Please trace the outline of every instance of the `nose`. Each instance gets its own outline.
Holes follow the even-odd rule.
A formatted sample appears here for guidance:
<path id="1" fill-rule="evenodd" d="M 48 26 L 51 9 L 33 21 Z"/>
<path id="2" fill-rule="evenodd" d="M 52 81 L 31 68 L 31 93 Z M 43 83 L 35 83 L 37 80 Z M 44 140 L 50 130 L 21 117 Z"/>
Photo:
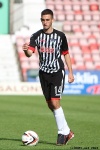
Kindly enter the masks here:
<path id="1" fill-rule="evenodd" d="M 47 20 L 44 20 L 44 24 L 47 23 Z"/>

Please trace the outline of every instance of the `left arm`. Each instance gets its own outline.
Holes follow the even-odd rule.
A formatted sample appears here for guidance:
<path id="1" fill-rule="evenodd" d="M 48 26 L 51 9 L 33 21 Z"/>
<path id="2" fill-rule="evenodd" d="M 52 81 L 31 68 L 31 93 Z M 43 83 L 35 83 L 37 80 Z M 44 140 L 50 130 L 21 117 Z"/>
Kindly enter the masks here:
<path id="1" fill-rule="evenodd" d="M 75 80 L 74 79 L 72 68 L 72 65 L 70 56 L 68 50 L 69 49 L 68 46 L 67 39 L 65 35 L 66 34 L 63 34 L 62 41 L 62 53 L 64 56 L 66 64 L 68 68 L 69 73 L 68 76 L 68 82 L 71 83 Z"/>
<path id="2" fill-rule="evenodd" d="M 69 73 L 68 76 L 68 82 L 70 83 L 74 82 L 74 78 L 73 74 L 71 61 L 69 53 L 66 53 L 68 54 L 64 55 L 65 61 L 68 68 Z"/>

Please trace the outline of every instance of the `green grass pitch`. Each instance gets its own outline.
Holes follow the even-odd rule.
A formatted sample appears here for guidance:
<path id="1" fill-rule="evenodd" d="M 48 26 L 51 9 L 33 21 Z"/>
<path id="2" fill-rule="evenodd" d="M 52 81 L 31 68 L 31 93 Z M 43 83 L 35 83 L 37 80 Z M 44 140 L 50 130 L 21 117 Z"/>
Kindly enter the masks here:
<path id="1" fill-rule="evenodd" d="M 52 113 L 48 108 L 43 96 L 0 96 L 0 150 L 67 150 L 88 149 L 100 149 L 100 96 L 63 96 L 61 102 L 67 121 L 70 127 L 75 134 L 75 136 L 67 145 L 63 146 L 57 146 L 55 145 L 57 136 L 57 130 L 56 125 L 53 114 Z M 21 139 L 22 134 L 28 130 L 33 130 L 38 133 L 40 139 L 38 144 L 35 146 L 23 146 Z"/>

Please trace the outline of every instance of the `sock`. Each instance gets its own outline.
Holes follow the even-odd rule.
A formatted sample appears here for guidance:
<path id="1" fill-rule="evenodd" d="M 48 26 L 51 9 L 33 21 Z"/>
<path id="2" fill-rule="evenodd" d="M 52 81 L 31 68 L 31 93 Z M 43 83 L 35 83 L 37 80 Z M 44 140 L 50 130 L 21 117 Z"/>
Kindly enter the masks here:
<path id="1" fill-rule="evenodd" d="M 70 131 L 70 129 L 66 121 L 62 107 L 59 108 L 53 111 L 56 122 L 58 129 L 58 134 L 68 135 Z"/>

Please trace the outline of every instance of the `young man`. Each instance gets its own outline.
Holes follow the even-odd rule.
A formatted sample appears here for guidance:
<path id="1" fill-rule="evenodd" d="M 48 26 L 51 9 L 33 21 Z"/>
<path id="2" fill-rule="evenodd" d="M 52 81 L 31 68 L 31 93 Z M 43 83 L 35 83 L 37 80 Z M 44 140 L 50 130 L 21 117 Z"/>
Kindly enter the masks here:
<path id="1" fill-rule="evenodd" d="M 40 66 L 39 71 L 39 76 L 42 89 L 44 96 L 48 105 L 48 106 L 53 113 L 56 121 L 58 130 L 57 145 L 63 145 L 67 143 L 68 141 L 74 137 L 74 133 L 71 131 L 66 121 L 63 110 L 60 104 L 61 95 L 63 91 L 64 87 L 64 81 L 65 73 L 64 66 L 63 62 L 61 58 L 61 54 L 64 55 L 65 61 L 67 65 L 69 73 L 68 76 L 68 82 L 71 83 L 74 81 L 74 77 L 73 75 L 71 62 L 70 57 L 68 50 L 68 47 L 67 40 L 64 33 L 60 32 L 61 31 L 56 30 L 52 27 L 53 19 L 53 13 L 50 9 L 46 9 L 41 12 L 41 20 L 43 27 L 44 28 L 40 30 L 35 33 L 31 36 L 29 46 L 28 44 L 24 44 L 23 46 L 23 50 L 24 50 L 26 56 L 29 57 L 35 52 L 35 47 L 37 47 L 39 55 L 39 61 L 40 59 L 39 66 Z"/>

